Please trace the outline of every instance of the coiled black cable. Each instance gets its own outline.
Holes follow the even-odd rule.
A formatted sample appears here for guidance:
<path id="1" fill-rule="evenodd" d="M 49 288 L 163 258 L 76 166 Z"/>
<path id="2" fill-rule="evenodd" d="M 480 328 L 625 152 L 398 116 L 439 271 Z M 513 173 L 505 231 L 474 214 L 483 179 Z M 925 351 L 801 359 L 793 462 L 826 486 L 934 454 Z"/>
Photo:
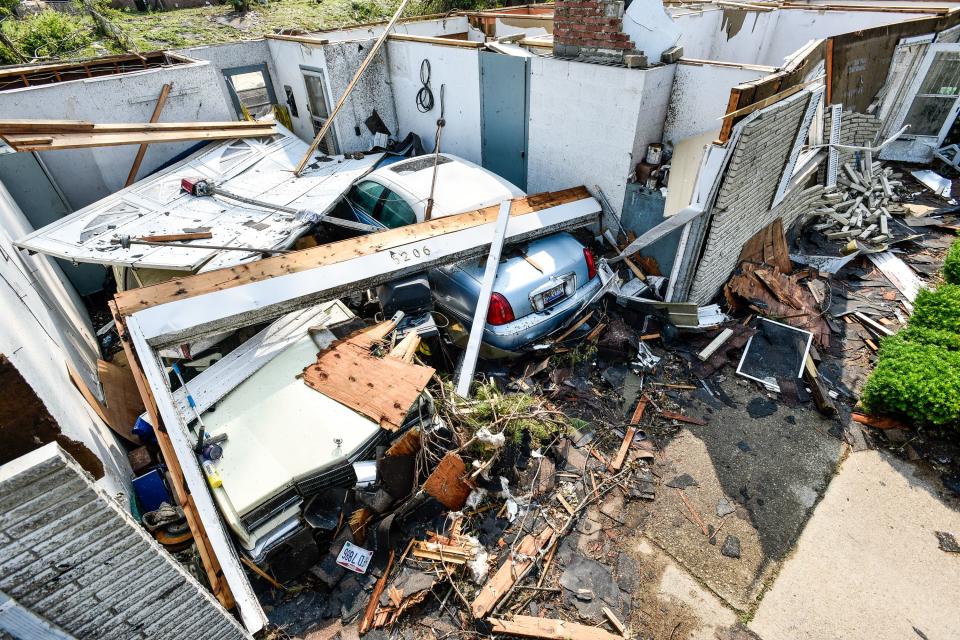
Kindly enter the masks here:
<path id="1" fill-rule="evenodd" d="M 426 113 L 432 110 L 435 104 L 433 92 L 430 86 L 431 67 L 428 59 L 422 59 L 420 70 L 420 78 L 423 85 L 416 95 L 416 103 L 418 110 L 422 113 Z"/>

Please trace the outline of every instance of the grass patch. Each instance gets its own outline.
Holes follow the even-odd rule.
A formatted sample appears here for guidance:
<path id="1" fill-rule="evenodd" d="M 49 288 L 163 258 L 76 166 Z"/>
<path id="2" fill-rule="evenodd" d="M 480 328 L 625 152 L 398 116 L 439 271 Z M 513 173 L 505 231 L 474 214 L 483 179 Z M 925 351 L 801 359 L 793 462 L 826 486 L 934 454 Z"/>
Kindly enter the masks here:
<path id="1" fill-rule="evenodd" d="M 399 5 L 399 0 L 251 0 L 249 13 L 238 13 L 230 3 L 190 8 L 140 12 L 133 8 L 113 9 L 98 5 L 98 10 L 127 37 L 140 52 L 215 44 L 255 39 L 287 29 L 309 32 L 341 28 L 359 23 L 375 22 L 389 19 Z M 91 18 L 78 8 L 75 15 L 44 10 L 40 19 L 33 16 L 22 19 L 7 18 L 0 27 L 26 57 L 38 60 L 81 59 L 123 51 L 114 40 L 99 34 Z M 500 3 L 495 0 L 428 0 L 412 2 L 404 12 L 404 18 L 459 9 L 493 8 Z M 0 63 L 12 63 L 16 61 L 12 53 L 0 45 Z M 63 21 L 75 27 L 67 34 Z M 4 0 L 0 0 L 0 17 L 4 14 Z M 61 16 L 58 20 L 45 14 Z"/>

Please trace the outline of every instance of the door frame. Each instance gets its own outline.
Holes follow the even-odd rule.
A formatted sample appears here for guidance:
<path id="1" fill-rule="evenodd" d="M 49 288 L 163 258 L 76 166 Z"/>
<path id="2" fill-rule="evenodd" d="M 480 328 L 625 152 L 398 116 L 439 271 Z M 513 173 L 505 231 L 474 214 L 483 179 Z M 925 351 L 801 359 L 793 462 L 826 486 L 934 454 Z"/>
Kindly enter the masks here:
<path id="1" fill-rule="evenodd" d="M 309 75 L 318 76 L 321 82 L 326 109 L 329 115 L 332 109 L 331 105 L 335 104 L 330 93 L 330 87 L 326 71 L 322 68 L 305 65 L 300 65 L 299 68 L 304 90 L 305 100 L 305 104 L 314 137 L 319 131 L 315 125 L 314 114 L 311 106 L 310 93 L 307 88 L 304 76 Z M 330 141 L 335 154 L 339 154 L 341 148 L 337 134 L 335 125 L 331 125 L 328 130 L 325 136 L 330 136 Z"/>

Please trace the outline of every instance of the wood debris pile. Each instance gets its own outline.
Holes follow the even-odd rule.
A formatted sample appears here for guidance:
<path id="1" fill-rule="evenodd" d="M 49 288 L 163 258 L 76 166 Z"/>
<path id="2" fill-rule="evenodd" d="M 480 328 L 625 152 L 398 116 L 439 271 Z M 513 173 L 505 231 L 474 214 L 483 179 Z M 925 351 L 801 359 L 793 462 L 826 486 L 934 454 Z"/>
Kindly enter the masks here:
<path id="1" fill-rule="evenodd" d="M 895 215 L 903 215 L 907 211 L 899 204 L 900 198 L 895 189 L 902 186 L 901 176 L 888 167 L 883 167 L 880 162 L 870 162 L 867 155 L 858 161 L 854 159 L 842 165 L 842 172 L 837 178 L 837 186 L 826 188 L 823 194 L 823 205 L 814 210 L 808 217 L 822 220 L 813 226 L 814 230 L 823 232 L 828 239 L 844 241 L 848 246 L 849 253 L 857 249 L 857 243 L 864 243 L 870 250 L 884 250 L 892 237 L 890 226 L 891 218 Z"/>

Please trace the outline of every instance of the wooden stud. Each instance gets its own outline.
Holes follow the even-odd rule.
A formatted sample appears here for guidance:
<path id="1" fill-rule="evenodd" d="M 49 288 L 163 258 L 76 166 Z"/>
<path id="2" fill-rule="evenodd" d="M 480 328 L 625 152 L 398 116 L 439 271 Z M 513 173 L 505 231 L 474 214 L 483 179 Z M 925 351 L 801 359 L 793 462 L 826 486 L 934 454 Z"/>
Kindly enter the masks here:
<path id="1" fill-rule="evenodd" d="M 139 147 L 124 186 L 129 186 L 135 182 L 138 173 L 148 147 L 148 143 L 143 143 Z M 172 83 L 165 83 L 162 88 L 151 116 L 150 123 L 155 123 L 159 120 L 162 110 L 165 105 L 168 96 L 172 88 Z"/>

